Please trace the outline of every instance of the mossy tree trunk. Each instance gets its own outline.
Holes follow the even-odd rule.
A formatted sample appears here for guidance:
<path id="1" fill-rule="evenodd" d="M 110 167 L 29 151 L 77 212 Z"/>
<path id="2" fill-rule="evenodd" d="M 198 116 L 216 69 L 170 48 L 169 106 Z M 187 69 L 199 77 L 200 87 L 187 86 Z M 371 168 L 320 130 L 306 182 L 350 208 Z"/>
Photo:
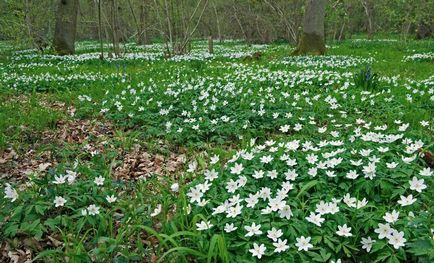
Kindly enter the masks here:
<path id="1" fill-rule="evenodd" d="M 79 0 L 58 0 L 58 7 L 56 15 L 56 22 L 54 36 L 53 45 L 54 49 L 58 54 L 62 55 L 73 54 L 75 50 L 75 42 L 77 22 L 78 9 L 79 5 Z"/>
<path id="2" fill-rule="evenodd" d="M 324 26 L 325 8 L 328 0 L 307 0 L 303 23 L 303 30 L 299 39 L 298 45 L 296 49 L 293 53 L 293 55 L 302 55 L 306 54 L 319 55 L 323 55 L 326 50 L 324 36 Z"/>

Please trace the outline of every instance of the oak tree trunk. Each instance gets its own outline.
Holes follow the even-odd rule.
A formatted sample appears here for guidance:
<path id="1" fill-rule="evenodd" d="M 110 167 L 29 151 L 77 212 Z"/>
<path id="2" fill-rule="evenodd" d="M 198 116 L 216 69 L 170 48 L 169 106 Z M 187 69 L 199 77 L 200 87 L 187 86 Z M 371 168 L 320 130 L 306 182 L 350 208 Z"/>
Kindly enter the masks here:
<path id="1" fill-rule="evenodd" d="M 64 55 L 69 54 L 73 54 L 75 50 L 75 41 L 77 21 L 78 10 L 79 4 L 79 0 L 59 0 L 58 7 L 56 15 L 56 22 L 54 36 L 53 46 L 55 51 L 59 54 Z"/>
<path id="2" fill-rule="evenodd" d="M 306 8 L 304 16 L 303 25 L 303 30 L 297 47 L 293 54 L 298 55 L 307 54 L 320 55 L 324 54 L 326 49 L 325 45 L 324 36 L 324 27 L 325 9 L 327 0 L 307 0 Z"/>

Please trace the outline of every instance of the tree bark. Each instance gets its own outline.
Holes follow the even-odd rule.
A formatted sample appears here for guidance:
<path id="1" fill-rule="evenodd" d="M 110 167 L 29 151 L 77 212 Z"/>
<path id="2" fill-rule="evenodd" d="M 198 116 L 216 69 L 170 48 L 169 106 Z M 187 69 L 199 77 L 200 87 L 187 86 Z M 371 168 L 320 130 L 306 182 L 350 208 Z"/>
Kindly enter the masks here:
<path id="1" fill-rule="evenodd" d="M 118 57 L 120 55 L 119 42 L 119 33 L 118 14 L 118 10 L 117 1 L 115 0 L 111 0 L 111 13 L 112 33 L 112 38 L 113 50 L 114 54 Z"/>
<path id="2" fill-rule="evenodd" d="M 368 1 L 369 0 L 361 0 L 367 19 L 367 29 L 368 39 L 371 40 L 373 39 L 373 17 L 372 13 L 373 7 L 372 8 L 373 3 Z"/>
<path id="3" fill-rule="evenodd" d="M 61 55 L 73 54 L 75 51 L 75 41 L 77 22 L 78 9 L 79 5 L 79 0 L 59 0 L 58 7 L 56 15 L 56 22 L 54 36 L 53 46 L 56 52 Z"/>
<path id="4" fill-rule="evenodd" d="M 98 0 L 98 34 L 100 46 L 100 59 L 103 59 L 104 57 L 103 48 L 102 31 L 102 25 L 101 8 L 101 1 L 103 0 Z"/>
<path id="5" fill-rule="evenodd" d="M 208 53 L 213 54 L 214 52 L 213 44 L 213 40 L 212 36 L 209 36 L 208 39 Z"/>
<path id="6" fill-rule="evenodd" d="M 326 50 L 324 38 L 324 27 L 325 9 L 327 0 L 307 0 L 306 9 L 304 16 L 303 25 L 303 30 L 297 47 L 293 54 L 294 55 L 310 54 L 317 55 L 323 55 Z"/>
<path id="7" fill-rule="evenodd" d="M 140 30 L 139 35 L 139 43 L 140 45 L 149 44 L 149 41 L 147 33 L 147 25 L 148 13 L 147 8 L 143 2 L 140 6 L 140 17 L 139 26 Z"/>

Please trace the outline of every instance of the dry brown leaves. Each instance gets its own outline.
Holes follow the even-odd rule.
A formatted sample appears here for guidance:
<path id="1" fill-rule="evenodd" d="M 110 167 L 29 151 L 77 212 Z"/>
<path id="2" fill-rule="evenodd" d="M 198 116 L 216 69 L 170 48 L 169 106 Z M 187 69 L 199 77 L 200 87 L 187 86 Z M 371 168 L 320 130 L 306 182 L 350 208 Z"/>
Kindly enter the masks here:
<path id="1" fill-rule="evenodd" d="M 32 149 L 29 150 L 23 154 L 18 154 L 12 149 L 8 149 L 2 153 L 0 151 L 0 180 L 6 179 L 13 182 L 20 181 L 25 178 L 29 175 L 35 172 L 43 172 L 47 170 L 50 166 L 57 164 L 57 161 L 54 159 L 51 151 L 44 151 L 39 153 Z"/>
<path id="2" fill-rule="evenodd" d="M 18 263 L 31 262 L 34 255 L 43 250 L 48 248 L 52 249 L 64 246 L 63 242 L 59 241 L 61 238 L 59 235 L 55 236 L 48 235 L 41 240 L 37 240 L 33 237 L 23 237 L 25 236 L 16 237 L 8 242 L 0 243 L 0 262 L 14 262 Z"/>
<path id="3" fill-rule="evenodd" d="M 0 153 L 0 179 L 6 179 L 19 181 L 26 178 L 30 174 L 36 172 L 44 172 L 51 166 L 55 166 L 58 162 L 54 153 L 50 150 L 45 150 L 41 151 L 37 149 L 42 149 L 47 145 L 54 145 L 56 149 L 62 149 L 65 144 L 76 144 L 81 145 L 85 143 L 89 152 L 102 150 L 103 146 L 100 142 L 105 140 L 113 135 L 113 127 L 109 124 L 97 121 L 83 120 L 59 120 L 56 125 L 56 129 L 52 130 L 47 130 L 42 133 L 39 140 L 30 146 L 28 150 L 20 154 L 11 148 Z"/>
<path id="4" fill-rule="evenodd" d="M 126 180 L 135 179 L 144 179 L 152 174 L 167 175 L 174 175 L 177 171 L 181 169 L 186 162 L 186 158 L 185 154 L 170 153 L 170 155 L 165 157 L 165 156 L 158 154 L 150 155 L 141 145 L 135 145 L 133 150 L 123 155 L 121 164 L 114 169 L 114 174 L 116 179 L 122 179 Z"/>
<path id="5" fill-rule="evenodd" d="M 59 160 L 55 151 L 60 150 L 67 144 L 80 146 L 90 157 L 90 153 L 96 152 L 101 153 L 105 151 L 107 144 L 114 138 L 114 127 L 109 123 L 96 120 L 83 120 L 73 119 L 71 120 L 61 120 L 57 122 L 55 129 L 46 130 L 40 135 L 40 139 L 30 147 L 27 151 L 20 154 L 12 149 L 8 149 L 4 152 L 0 152 L 0 180 L 5 179 L 15 181 L 22 181 L 29 175 L 36 172 L 44 172 L 51 167 L 55 167 Z M 132 150 L 119 149 L 117 153 L 120 164 L 114 168 L 113 173 L 116 179 L 129 180 L 143 179 L 152 174 L 167 175 L 174 175 L 177 171 L 181 169 L 186 162 L 186 158 L 185 154 L 172 152 L 166 156 L 159 154 L 149 153 L 145 147 L 136 144 Z M 51 145 L 50 150 L 47 150 L 47 145 Z M 109 145 L 112 149 L 115 147 Z"/>

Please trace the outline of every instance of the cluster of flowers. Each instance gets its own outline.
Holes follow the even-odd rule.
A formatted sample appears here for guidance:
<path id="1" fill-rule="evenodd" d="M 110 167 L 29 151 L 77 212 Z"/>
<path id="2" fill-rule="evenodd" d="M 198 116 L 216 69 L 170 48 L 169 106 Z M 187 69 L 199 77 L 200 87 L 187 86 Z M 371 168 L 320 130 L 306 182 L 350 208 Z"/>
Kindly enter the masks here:
<path id="1" fill-rule="evenodd" d="M 316 135 L 309 138 L 277 141 L 269 140 L 260 145 L 252 139 L 249 147 L 234 154 L 226 163 L 216 155 L 211 157 L 209 165 L 200 182 L 193 183 L 187 194 L 195 214 L 201 213 L 209 219 L 197 223 L 197 230 L 218 233 L 224 232 L 231 244 L 245 241 L 253 257 L 271 256 L 293 249 L 300 251 L 307 251 L 313 248 L 312 238 L 317 235 L 348 239 L 353 243 L 357 243 L 369 253 L 377 239 L 386 239 L 388 243 L 396 249 L 404 248 L 409 236 L 417 239 L 431 236 L 431 230 L 421 232 L 417 230 L 421 226 L 412 226 L 409 222 L 421 222 L 429 212 L 421 208 L 421 202 L 430 202 L 428 186 L 432 181 L 433 172 L 430 168 L 421 166 L 417 159 L 419 149 L 424 146 L 424 142 L 405 137 L 409 124 L 396 120 L 395 126 L 381 125 L 374 126 L 369 122 L 359 119 L 354 122 L 330 118 L 329 125 L 318 128 Z M 376 186 L 383 184 L 392 186 L 391 192 L 379 190 Z M 315 246 L 328 247 L 317 242 Z M 421 125 L 429 125 L 426 121 Z"/>
<path id="2" fill-rule="evenodd" d="M 375 92 L 353 89 L 352 74 L 326 70 L 309 70 L 296 71 L 272 70 L 258 65 L 254 66 L 237 63 L 225 64 L 224 68 L 228 72 L 223 76 L 208 76 L 182 80 L 176 78 L 180 73 L 176 71 L 166 77 L 172 81 L 162 84 L 152 78 L 146 83 L 138 83 L 136 87 L 127 86 L 120 93 L 107 94 L 102 102 L 91 102 L 100 113 L 112 119 L 126 120 L 152 126 L 164 133 L 176 136 L 183 134 L 238 134 L 243 130 L 255 128 L 280 129 L 284 134 L 292 130 L 298 131 L 310 121 L 303 116 L 314 108 L 345 115 L 348 111 L 359 110 L 351 105 L 367 104 L 373 109 L 386 103 L 402 100 L 412 101 L 434 100 L 433 94 L 432 81 L 420 82 L 425 84 L 419 85 L 409 82 L 404 89 L 397 78 L 383 78 L 382 81 L 388 83 L 388 89 Z M 223 70 L 221 63 L 214 63 L 208 67 Z M 405 92 L 392 92 L 391 86 L 396 90 L 402 90 Z"/>
<path id="3" fill-rule="evenodd" d="M 90 61 L 96 61 L 100 60 L 100 52 L 98 52 L 98 45 L 95 43 L 86 43 L 81 47 L 79 47 L 78 51 L 92 50 L 94 52 L 88 52 L 72 55 L 64 55 L 64 56 L 48 54 L 39 54 L 34 51 L 23 52 L 17 53 L 11 58 L 15 63 L 20 62 L 27 64 L 30 60 L 34 67 L 39 66 L 33 61 L 48 62 L 59 64 L 65 64 L 69 67 L 73 64 L 81 64 Z M 199 42 L 194 45 L 192 50 L 190 53 L 182 55 L 175 55 L 169 59 L 173 61 L 185 61 L 198 60 L 203 61 L 215 58 L 230 58 L 234 59 L 247 56 L 257 51 L 264 50 L 269 46 L 265 45 L 255 45 L 248 47 L 244 45 L 234 45 L 228 46 L 216 45 L 214 49 L 214 54 L 211 54 L 206 51 L 208 47 Z M 110 62 L 131 61 L 139 60 L 152 61 L 164 59 L 164 50 L 167 48 L 162 44 L 156 44 L 140 46 L 130 43 L 123 46 L 125 50 L 122 55 L 117 57 L 115 56 L 110 58 L 107 53 L 104 53 L 105 60 Z"/>
<path id="4" fill-rule="evenodd" d="M 417 53 L 412 55 L 406 56 L 403 59 L 403 61 L 407 62 L 410 61 L 424 61 L 433 62 L 434 60 L 434 53 L 432 52 L 428 52 L 426 53 Z"/>
<path id="5" fill-rule="evenodd" d="M 91 83 L 100 82 L 105 82 L 117 80 L 118 81 L 124 81 L 126 77 L 126 73 L 113 73 L 109 74 L 86 72 L 68 74 L 48 72 L 40 74 L 26 74 L 8 71 L 0 72 L 0 86 L 4 88 L 22 91 L 35 89 L 40 90 L 56 89 L 63 90 L 70 86 L 74 87 L 81 86 L 86 86 Z"/>
<path id="6" fill-rule="evenodd" d="M 54 179 L 51 183 L 54 187 L 64 185 L 71 185 L 75 183 L 78 175 L 77 172 L 70 170 L 66 170 L 65 175 L 55 175 Z M 4 189 L 4 198 L 8 199 L 12 202 L 15 202 L 19 197 L 18 192 L 11 185 L 7 183 Z M 81 209 L 81 213 L 84 217 L 88 215 L 93 216 L 100 214 L 100 207 L 95 204 L 91 204 L 86 207 Z M 63 207 L 68 203 L 69 197 L 65 196 L 56 195 L 52 201 L 53 206 L 57 208 L 59 207 Z M 96 176 L 93 182 L 95 186 L 99 187 L 103 187 L 104 185 L 105 178 L 101 176 Z M 113 194 L 105 196 L 106 202 L 110 204 L 117 201 L 117 197 Z"/>
<path id="7" fill-rule="evenodd" d="M 366 58 L 350 56 L 336 55 L 331 55 L 329 56 L 293 56 L 285 58 L 281 63 L 288 65 L 306 68 L 348 68 L 355 67 L 366 64 L 372 64 L 375 60 L 372 58 Z"/>

